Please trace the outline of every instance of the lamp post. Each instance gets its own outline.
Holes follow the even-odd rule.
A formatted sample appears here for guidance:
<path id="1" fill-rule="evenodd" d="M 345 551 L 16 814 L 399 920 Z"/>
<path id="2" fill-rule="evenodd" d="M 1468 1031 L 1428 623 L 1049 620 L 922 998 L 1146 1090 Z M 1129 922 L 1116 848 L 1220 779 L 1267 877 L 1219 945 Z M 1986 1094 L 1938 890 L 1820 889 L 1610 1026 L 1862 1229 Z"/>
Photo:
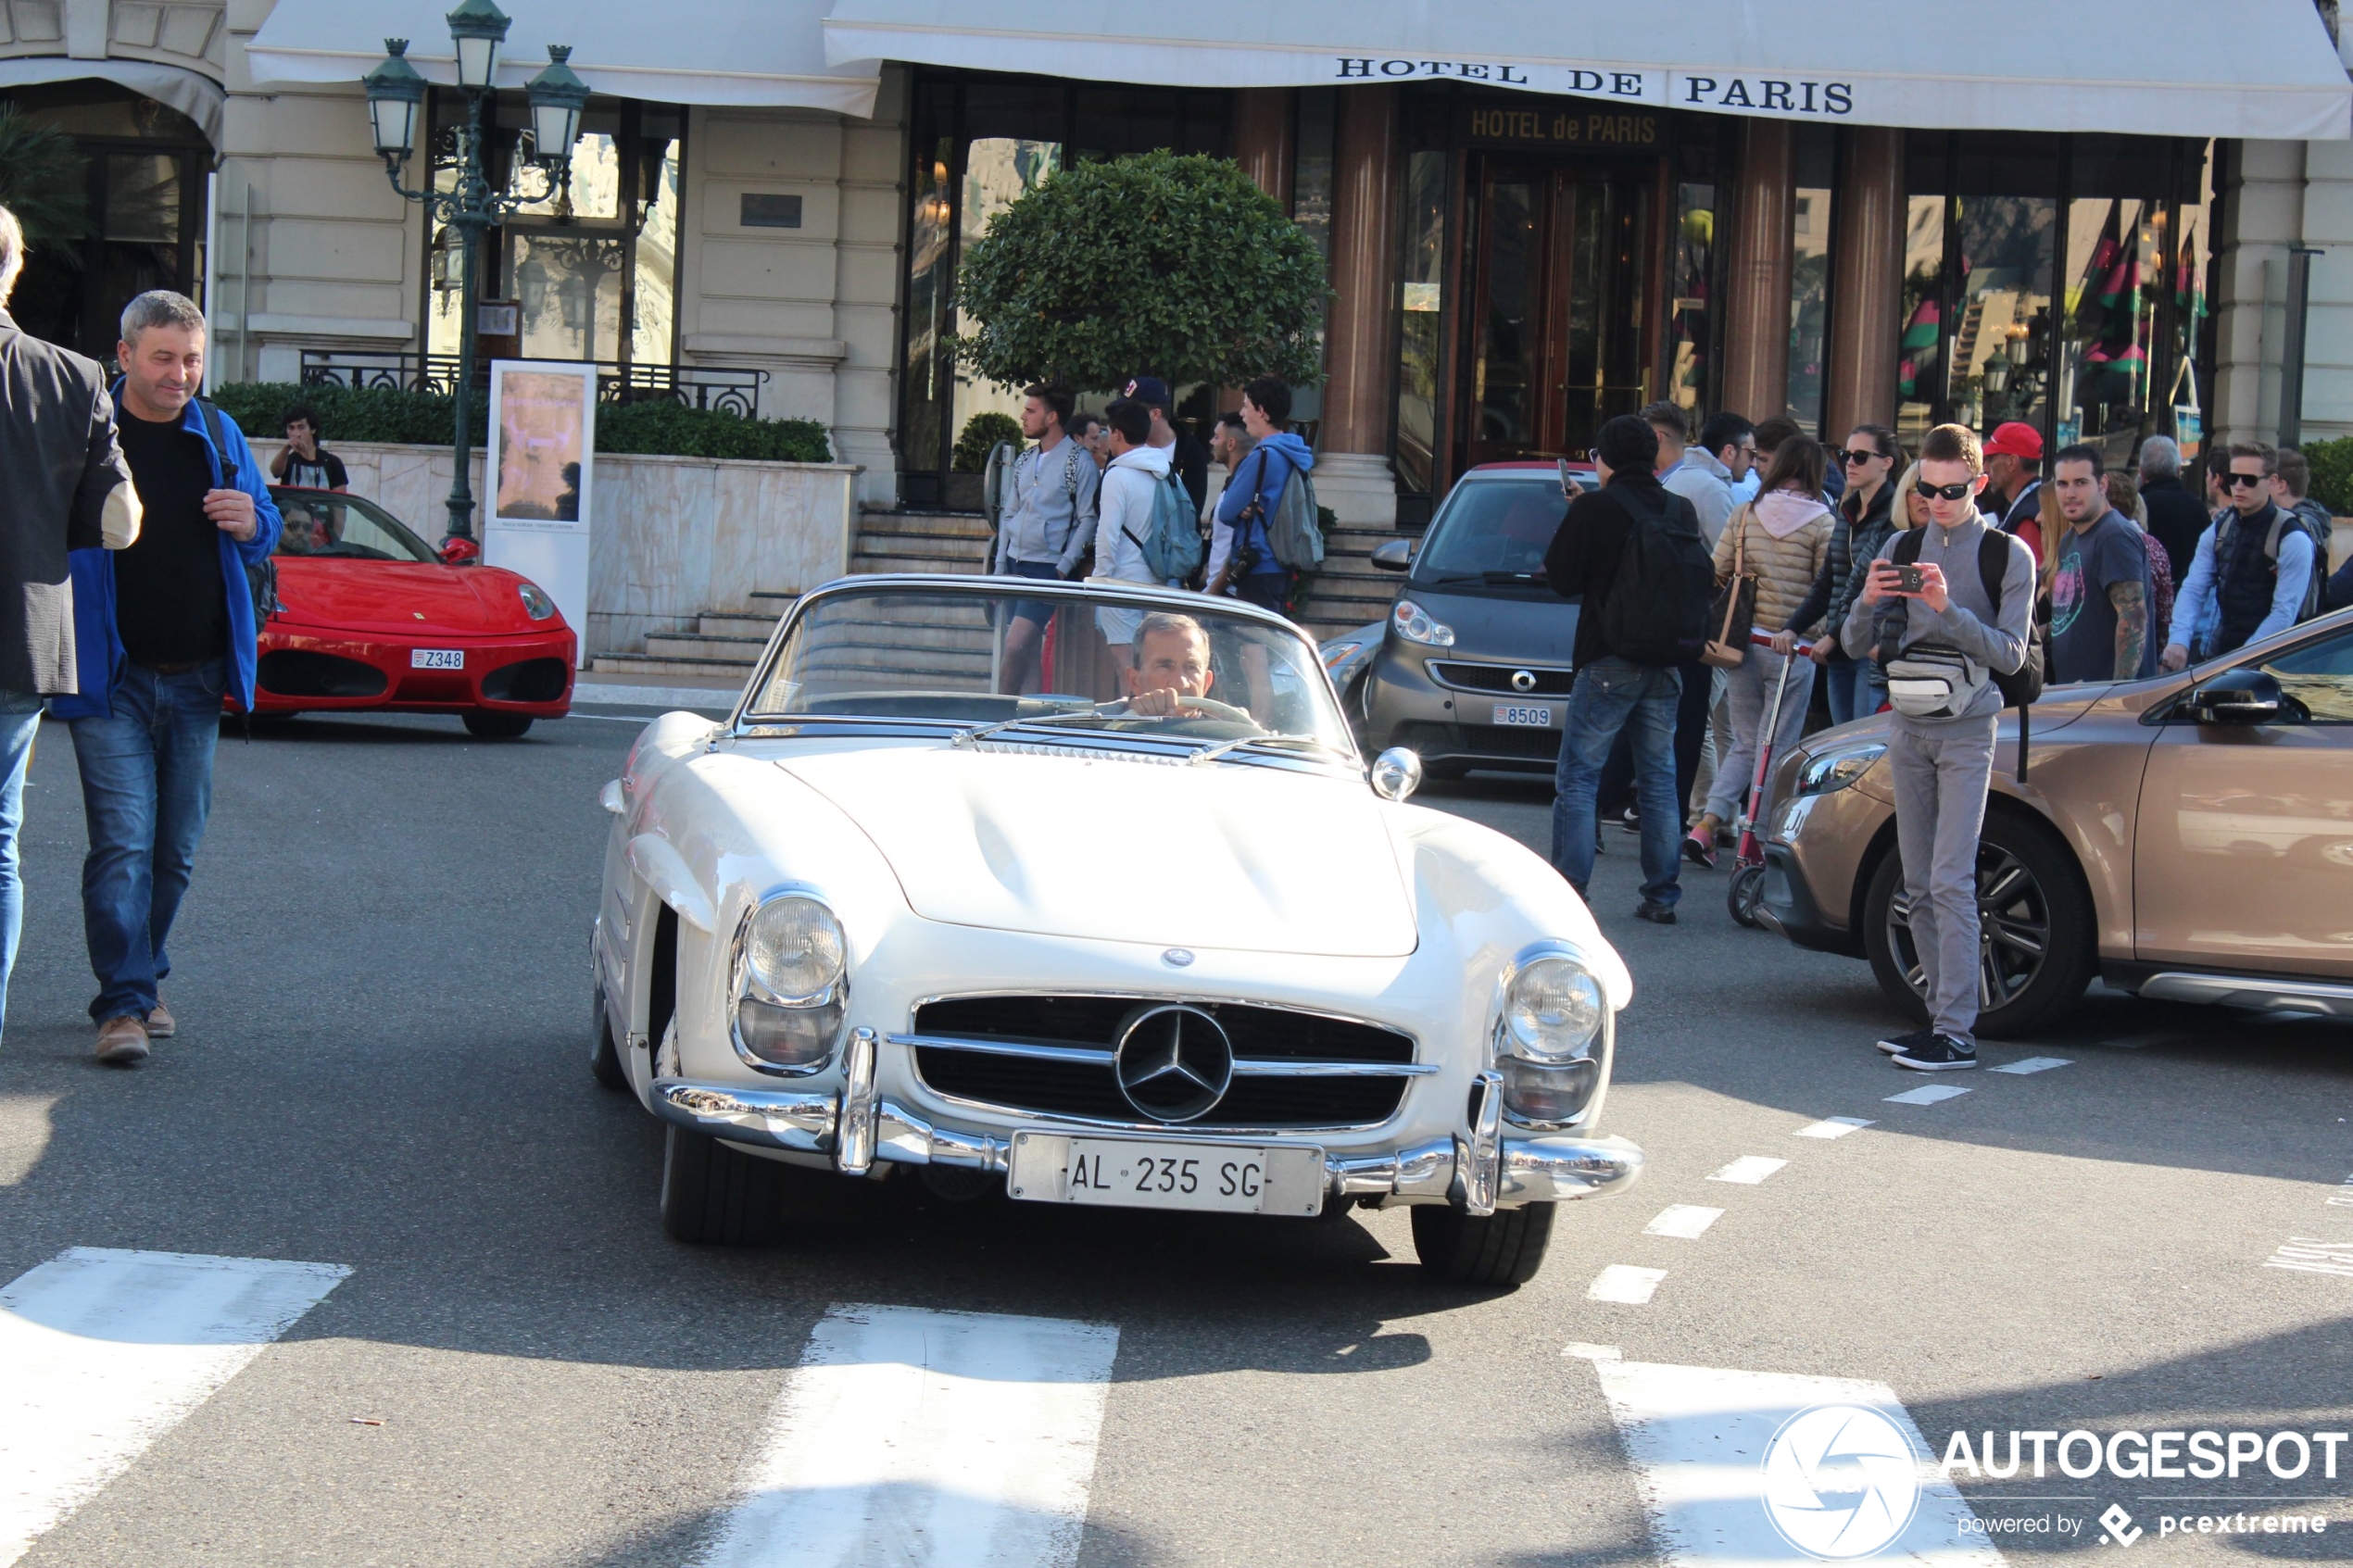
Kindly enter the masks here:
<path id="1" fill-rule="evenodd" d="M 408 40 L 387 39 L 388 56 L 363 78 L 376 149 L 384 160 L 388 181 L 404 198 L 422 204 L 431 219 L 454 228 L 460 254 L 460 343 L 454 396 L 455 475 L 447 504 L 449 539 L 472 540 L 473 498 L 470 480 L 470 412 L 476 348 L 476 260 L 480 239 L 518 207 L 549 198 L 565 174 L 589 89 L 567 65 L 569 47 L 548 45 L 549 64 L 526 84 L 534 144 L 532 157 L 546 182 L 536 194 L 490 190 L 482 156 L 482 103 L 494 89 L 498 53 L 510 21 L 491 0 L 463 0 L 447 18 L 455 51 L 458 84 L 468 104 L 456 182 L 450 191 L 411 190 L 401 183 L 401 171 L 414 146 L 418 115 L 428 83 L 405 58 Z"/>

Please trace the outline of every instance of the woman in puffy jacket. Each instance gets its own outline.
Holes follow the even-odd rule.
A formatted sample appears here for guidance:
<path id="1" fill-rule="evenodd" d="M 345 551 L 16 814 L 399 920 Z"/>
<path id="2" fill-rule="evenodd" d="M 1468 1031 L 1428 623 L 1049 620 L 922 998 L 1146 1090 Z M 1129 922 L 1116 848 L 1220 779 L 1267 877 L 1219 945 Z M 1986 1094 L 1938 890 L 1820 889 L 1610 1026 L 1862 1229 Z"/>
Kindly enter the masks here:
<path id="1" fill-rule="evenodd" d="M 1867 578 L 1871 563 L 1892 536 L 1905 526 L 1904 489 L 1893 481 L 1903 467 L 1903 449 L 1894 432 L 1880 424 L 1856 425 L 1841 457 L 1849 481 L 1833 526 L 1827 564 L 1795 619 L 1802 625 L 1823 620 L 1826 633 L 1816 641 L 1813 657 L 1826 682 L 1827 705 L 1833 725 L 1877 711 L 1881 688 L 1874 685 L 1878 671 L 1868 658 L 1856 659 L 1837 645 L 1831 631 L 1842 626 Z"/>
<path id="2" fill-rule="evenodd" d="M 1813 437 L 1798 435 L 1778 448 L 1755 499 L 1736 510 L 1718 540 L 1713 559 L 1719 587 L 1743 571 L 1757 580 L 1755 626 L 1776 628 L 1771 649 L 1750 645 L 1742 664 L 1726 671 L 1726 699 L 1732 737 L 1729 754 L 1719 759 L 1705 813 L 1685 840 L 1684 856 L 1702 866 L 1714 866 L 1716 834 L 1733 815 L 1752 782 L 1762 726 L 1776 686 L 1787 672 L 1774 741 L 1776 750 L 1794 743 L 1803 730 L 1815 671 L 1811 660 L 1792 657 L 1795 639 L 1819 623 L 1797 621 L 1828 558 L 1834 517 L 1821 498 L 1825 452 Z"/>

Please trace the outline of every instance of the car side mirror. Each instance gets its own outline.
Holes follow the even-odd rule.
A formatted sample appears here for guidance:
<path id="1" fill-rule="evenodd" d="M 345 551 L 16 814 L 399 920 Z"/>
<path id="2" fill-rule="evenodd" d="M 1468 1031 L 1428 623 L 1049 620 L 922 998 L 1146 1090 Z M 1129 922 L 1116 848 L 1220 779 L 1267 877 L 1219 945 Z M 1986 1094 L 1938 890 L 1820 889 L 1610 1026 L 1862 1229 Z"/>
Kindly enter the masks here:
<path id="1" fill-rule="evenodd" d="M 481 556 L 480 545 L 473 539 L 453 536 L 444 539 L 438 550 L 438 557 L 445 564 L 459 565 L 475 563 Z"/>
<path id="2" fill-rule="evenodd" d="M 1398 538 L 1384 542 L 1374 547 L 1369 556 L 1371 565 L 1379 570 L 1403 572 L 1409 569 L 1414 556 L 1416 541 L 1406 538 Z"/>
<path id="3" fill-rule="evenodd" d="M 2182 716 L 2202 724 L 2259 724 L 2275 721 L 2281 718 L 2284 708 L 2282 690 L 2276 679 L 2259 668 L 2245 667 L 2223 672 L 2197 686 L 2183 700 Z"/>
<path id="4" fill-rule="evenodd" d="M 1423 778 L 1423 766 L 1416 752 L 1405 747 L 1391 747 L 1379 754 L 1371 766 L 1367 779 L 1375 793 L 1389 800 L 1403 802 L 1417 789 Z"/>

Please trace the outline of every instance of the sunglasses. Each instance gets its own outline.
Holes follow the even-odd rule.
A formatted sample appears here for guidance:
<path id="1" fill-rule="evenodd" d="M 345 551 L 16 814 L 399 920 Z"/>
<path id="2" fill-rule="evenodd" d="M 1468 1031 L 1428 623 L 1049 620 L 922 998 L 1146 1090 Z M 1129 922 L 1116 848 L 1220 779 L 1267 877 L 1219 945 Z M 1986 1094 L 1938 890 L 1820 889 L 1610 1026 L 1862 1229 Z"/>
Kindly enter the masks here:
<path id="1" fill-rule="evenodd" d="M 1972 494 L 1974 487 L 1973 483 L 1965 483 L 1937 486 L 1922 480 L 1916 482 L 1914 489 L 1919 495 L 1931 500 L 1941 498 L 1947 501 L 1959 501 Z"/>
<path id="2" fill-rule="evenodd" d="M 1836 454 L 1843 464 L 1851 466 L 1886 458 L 1886 454 L 1870 448 L 1840 449 Z"/>
<path id="3" fill-rule="evenodd" d="M 2234 471 L 2223 477 L 2222 482 L 2226 488 L 2254 487 L 2262 485 L 2267 480 L 2262 474 L 2246 474 Z"/>

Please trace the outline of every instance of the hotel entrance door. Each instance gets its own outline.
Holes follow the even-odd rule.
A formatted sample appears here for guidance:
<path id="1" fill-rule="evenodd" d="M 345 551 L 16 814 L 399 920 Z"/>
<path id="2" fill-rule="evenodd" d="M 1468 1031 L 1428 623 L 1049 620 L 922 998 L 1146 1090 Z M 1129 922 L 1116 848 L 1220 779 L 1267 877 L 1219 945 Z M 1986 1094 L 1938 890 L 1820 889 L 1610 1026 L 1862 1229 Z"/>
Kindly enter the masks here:
<path id="1" fill-rule="evenodd" d="M 1606 419 L 1639 409 L 1654 394 L 1647 345 L 1653 336 L 1657 165 L 1599 162 L 1576 165 L 1490 156 L 1478 163 L 1473 311 L 1467 324 L 1471 370 L 1466 457 L 1470 464 L 1516 458 L 1586 455 Z"/>

